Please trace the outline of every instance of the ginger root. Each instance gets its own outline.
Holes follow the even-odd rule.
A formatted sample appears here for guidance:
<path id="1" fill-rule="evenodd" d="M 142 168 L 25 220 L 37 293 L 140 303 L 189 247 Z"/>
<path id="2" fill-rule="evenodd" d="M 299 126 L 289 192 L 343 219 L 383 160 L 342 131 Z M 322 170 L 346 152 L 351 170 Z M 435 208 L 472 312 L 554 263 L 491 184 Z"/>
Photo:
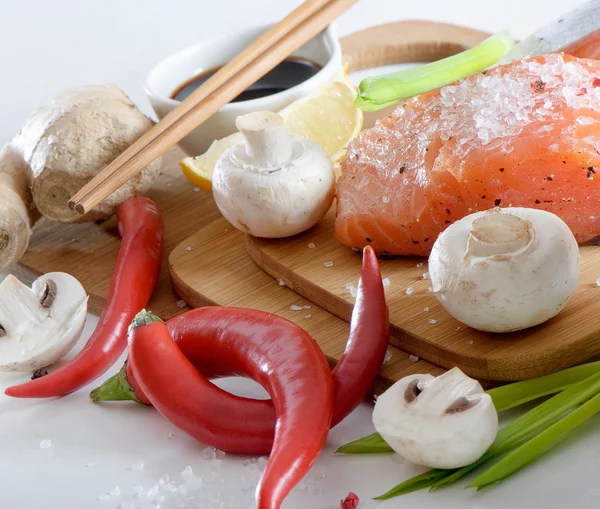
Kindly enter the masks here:
<path id="1" fill-rule="evenodd" d="M 99 172 L 152 126 L 152 121 L 140 112 L 124 93 L 114 85 L 89 85 L 68 90 L 60 94 L 50 103 L 38 109 L 23 126 L 20 132 L 0 153 L 0 271 L 16 263 L 26 250 L 34 221 L 37 217 L 36 210 L 44 216 L 58 222 L 94 221 L 112 216 L 120 203 L 132 196 L 147 193 L 159 172 L 161 159 L 157 159 L 82 218 L 67 207 L 68 200 Z"/>

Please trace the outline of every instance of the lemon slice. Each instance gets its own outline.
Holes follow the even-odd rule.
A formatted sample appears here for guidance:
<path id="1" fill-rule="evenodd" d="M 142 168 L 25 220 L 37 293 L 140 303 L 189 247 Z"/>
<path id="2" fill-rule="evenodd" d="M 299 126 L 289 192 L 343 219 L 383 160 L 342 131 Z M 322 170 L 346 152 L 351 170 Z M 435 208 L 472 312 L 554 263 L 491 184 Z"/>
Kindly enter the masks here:
<path id="1" fill-rule="evenodd" d="M 325 149 L 335 163 L 342 159 L 351 140 L 357 136 L 363 125 L 363 111 L 353 106 L 357 91 L 348 80 L 344 69 L 338 76 L 309 95 L 295 101 L 279 112 L 288 131 L 313 141 Z M 179 163 L 186 178 L 200 189 L 212 191 L 212 174 L 216 161 L 226 150 L 244 140 L 242 133 L 235 133 L 222 139 L 214 141 L 206 152 L 198 156 L 185 158 Z"/>

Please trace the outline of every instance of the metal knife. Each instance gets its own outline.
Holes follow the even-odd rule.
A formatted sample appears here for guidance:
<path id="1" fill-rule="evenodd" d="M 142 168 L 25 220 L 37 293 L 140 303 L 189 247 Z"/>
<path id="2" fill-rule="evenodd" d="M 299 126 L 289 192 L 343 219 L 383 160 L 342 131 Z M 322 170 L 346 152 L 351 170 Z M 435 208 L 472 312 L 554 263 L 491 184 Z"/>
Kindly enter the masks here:
<path id="1" fill-rule="evenodd" d="M 532 34 L 511 48 L 497 64 L 504 64 L 522 58 L 557 52 L 593 33 L 600 30 L 600 0 L 589 0 L 578 7 L 564 14 L 549 24 L 537 30 Z"/>

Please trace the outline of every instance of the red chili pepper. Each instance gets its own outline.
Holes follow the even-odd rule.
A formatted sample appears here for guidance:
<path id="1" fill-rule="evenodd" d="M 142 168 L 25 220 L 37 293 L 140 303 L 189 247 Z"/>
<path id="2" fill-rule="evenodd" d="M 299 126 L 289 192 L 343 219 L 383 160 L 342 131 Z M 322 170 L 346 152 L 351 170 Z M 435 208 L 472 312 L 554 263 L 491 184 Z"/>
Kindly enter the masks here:
<path id="1" fill-rule="evenodd" d="M 254 379 L 266 388 L 271 396 L 277 415 L 277 423 L 273 448 L 264 473 L 257 489 L 257 509 L 278 509 L 289 492 L 310 468 L 325 444 L 333 410 L 333 383 L 327 362 L 315 341 L 303 329 L 288 321 L 268 313 L 238 308 L 208 307 L 189 311 L 185 323 L 194 324 L 194 316 L 201 316 L 212 325 L 202 332 L 213 339 L 208 355 L 218 359 L 226 359 L 231 370 Z M 221 431 L 246 418 L 230 406 L 220 407 L 224 392 L 201 375 L 181 351 L 160 319 L 148 312 L 141 312 L 134 321 L 130 335 L 129 362 L 138 384 L 158 411 L 177 426 L 201 441 L 211 443 L 223 436 Z M 244 437 L 235 437 L 231 430 L 229 438 L 243 441 Z M 216 415 L 207 413 L 207 408 L 218 411 Z"/>
<path id="2" fill-rule="evenodd" d="M 340 504 L 341 508 L 342 509 L 356 509 L 358 506 L 359 502 L 359 498 L 355 493 L 351 492 L 350 492 L 345 499 L 342 500 Z"/>
<path id="3" fill-rule="evenodd" d="M 382 366 L 389 341 L 389 318 L 381 276 L 375 252 L 369 245 L 364 251 L 362 271 L 351 321 L 351 329 L 345 352 L 332 373 L 335 390 L 335 396 L 332 427 L 341 421 L 358 406 L 367 394 Z M 236 398 L 225 392 L 219 404 L 221 408 L 227 405 L 234 407 L 231 412 L 245 417 L 232 423 L 219 442 L 226 444 L 226 451 L 241 453 L 265 454 L 270 451 L 274 435 L 275 413 L 270 401 Z M 210 356 L 212 338 L 203 333 L 211 326 L 207 315 L 196 313 L 192 321 L 191 314 L 187 313 L 166 322 L 175 342 L 190 362 L 207 378 L 235 375 L 236 367 L 226 363 L 228 359 Z M 95 401 L 122 400 L 129 399 L 149 405 L 149 401 L 136 381 L 128 363 L 126 368 L 93 391 L 90 396 Z M 236 437 L 244 435 L 244 441 L 229 442 L 227 438 L 227 432 Z M 204 413 L 212 415 L 217 412 L 206 407 Z M 215 443 L 208 444 L 217 447 Z M 237 428 L 231 429 L 234 424 Z"/>
<path id="4" fill-rule="evenodd" d="M 118 226 L 122 240 L 107 300 L 107 304 L 99 318 L 98 325 L 81 352 L 68 363 L 50 374 L 23 384 L 7 388 L 5 392 L 8 396 L 23 398 L 43 398 L 67 395 L 91 382 L 107 371 L 117 360 L 127 345 L 127 329 L 135 315 L 148 304 L 160 271 L 163 248 L 163 222 L 153 200 L 141 197 L 134 197 L 127 200 L 120 205 L 117 212 Z"/>

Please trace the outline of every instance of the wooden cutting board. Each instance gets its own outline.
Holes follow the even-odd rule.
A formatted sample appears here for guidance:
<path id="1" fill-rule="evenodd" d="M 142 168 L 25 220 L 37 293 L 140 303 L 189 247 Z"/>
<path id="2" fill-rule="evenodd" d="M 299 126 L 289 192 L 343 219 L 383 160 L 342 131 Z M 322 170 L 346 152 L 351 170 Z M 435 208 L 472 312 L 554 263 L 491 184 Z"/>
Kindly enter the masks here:
<path id="1" fill-rule="evenodd" d="M 600 274 L 600 246 L 583 246 L 581 250 L 582 259 L 580 285 L 568 305 L 557 317 L 537 327 L 509 334 L 496 334 L 477 331 L 461 324 L 446 313 L 430 291 L 430 281 L 423 276 L 427 273 L 427 259 L 415 257 L 381 258 L 380 262 L 383 276 L 388 278 L 390 283 L 386 290 L 392 329 L 392 343 L 413 354 L 445 367 L 459 366 L 466 373 L 479 379 L 511 381 L 535 377 L 580 363 L 600 353 L 600 287 L 595 283 Z M 271 240 L 246 237 L 249 254 L 258 265 L 275 278 L 282 278 L 291 289 L 337 316 L 347 320 L 350 315 L 354 300 L 346 285 L 356 285 L 361 263 L 360 255 L 343 245 L 334 238 L 334 209 L 311 231 L 289 239 Z"/>
<path id="2" fill-rule="evenodd" d="M 244 235 L 229 224 L 225 219 L 221 218 L 202 228 L 171 252 L 169 262 L 173 284 L 182 298 L 193 307 L 209 304 L 256 308 L 279 315 L 301 326 L 316 340 L 333 366 L 343 353 L 349 330 L 348 322 L 338 318 L 295 293 L 286 286 L 282 285 L 255 265 L 249 256 L 244 244 Z M 395 381 L 408 374 L 422 373 L 440 374 L 445 370 L 428 362 L 410 355 L 396 347 L 390 346 L 387 360 L 373 389 L 373 394 L 380 394 Z"/>

